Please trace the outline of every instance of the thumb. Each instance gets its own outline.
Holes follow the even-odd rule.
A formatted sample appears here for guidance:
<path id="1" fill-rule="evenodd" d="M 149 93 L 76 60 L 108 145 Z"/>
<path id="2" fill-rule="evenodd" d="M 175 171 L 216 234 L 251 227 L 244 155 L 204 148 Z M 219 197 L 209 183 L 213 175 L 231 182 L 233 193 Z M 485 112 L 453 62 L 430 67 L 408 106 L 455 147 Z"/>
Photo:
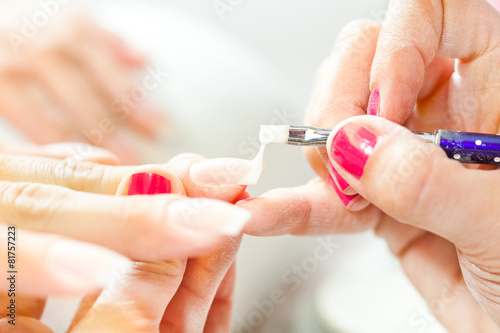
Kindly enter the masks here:
<path id="1" fill-rule="evenodd" d="M 471 243 L 471 237 L 480 240 L 495 227 L 492 216 L 499 216 L 500 210 L 496 204 L 487 205 L 486 200 L 494 200 L 496 189 L 494 185 L 500 182 L 500 173 L 496 171 L 474 170 L 465 168 L 459 163 L 448 158 L 442 149 L 421 139 L 405 128 L 382 118 L 369 116 L 357 116 L 349 119 L 339 124 L 331 133 L 328 143 L 328 151 L 331 162 L 337 170 L 355 190 L 387 214 L 401 222 L 421 228 L 442 236 L 459 246 Z"/>
<path id="2" fill-rule="evenodd" d="M 410 115 L 415 106 L 418 95 L 425 81 L 427 86 L 436 87 L 442 84 L 442 77 L 450 76 L 449 69 L 436 66 L 426 73 L 426 68 L 431 64 L 436 55 L 449 58 L 457 58 L 471 63 L 484 64 L 485 70 L 479 72 L 475 70 L 473 76 L 479 78 L 474 84 L 483 88 L 485 79 L 491 75 L 490 67 L 499 57 L 490 51 L 498 48 L 500 40 L 500 16 L 496 10 L 484 0 L 470 0 L 466 1 L 446 0 L 433 1 L 429 0 L 413 1 L 402 1 L 392 0 L 379 37 L 371 71 L 371 84 L 372 93 L 369 112 L 402 124 Z M 477 24 L 482 21 L 488 24 Z"/>

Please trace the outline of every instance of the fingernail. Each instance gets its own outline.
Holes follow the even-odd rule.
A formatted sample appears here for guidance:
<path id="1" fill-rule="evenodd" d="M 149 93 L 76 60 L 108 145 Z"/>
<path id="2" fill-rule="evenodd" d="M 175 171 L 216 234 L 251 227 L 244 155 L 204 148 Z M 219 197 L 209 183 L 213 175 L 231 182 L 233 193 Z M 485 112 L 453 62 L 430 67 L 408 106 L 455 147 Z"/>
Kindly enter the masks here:
<path id="1" fill-rule="evenodd" d="M 357 194 L 351 187 L 347 182 L 337 171 L 333 166 L 329 158 L 325 148 L 321 147 L 317 147 L 317 151 L 319 155 L 325 164 L 330 176 L 332 177 L 334 182 L 341 191 L 346 194 L 352 195 Z"/>
<path id="2" fill-rule="evenodd" d="M 242 159 L 230 158 L 220 158 L 203 161 L 193 164 L 190 169 L 190 175 L 193 181 L 199 185 L 204 186 L 220 186 L 253 185 L 257 184 L 263 169 L 261 166 L 256 165 L 251 161 Z"/>
<path id="3" fill-rule="evenodd" d="M 500 11 L 500 0 L 489 0 L 489 1 L 496 9 Z"/>
<path id="4" fill-rule="evenodd" d="M 380 93 L 378 88 L 374 88 L 371 93 L 368 104 L 367 113 L 369 115 L 379 116 L 380 114 Z"/>
<path id="5" fill-rule="evenodd" d="M 355 123 L 349 123 L 338 130 L 332 141 L 330 149 L 330 155 L 333 160 L 333 162 L 344 169 L 356 178 L 360 179 L 363 173 L 367 161 L 372 153 L 377 142 L 377 137 L 371 132 L 365 128 Z"/>
<path id="6" fill-rule="evenodd" d="M 138 173 L 130 176 L 128 191 L 128 195 L 144 195 L 167 194 L 171 194 L 171 182 L 166 178 L 160 175 L 152 173 Z"/>
<path id="7" fill-rule="evenodd" d="M 87 289 L 91 287 L 105 287 L 110 281 L 118 276 L 122 275 L 132 268 L 132 262 L 125 257 L 99 246 L 76 241 L 62 240 L 52 244 L 47 257 L 51 268 L 55 275 L 65 282 L 77 289 Z"/>
<path id="8" fill-rule="evenodd" d="M 338 173 L 336 169 L 332 166 L 330 172 L 330 176 L 334 182 L 342 192 L 346 191 L 350 186 L 344 178 Z"/>
<path id="9" fill-rule="evenodd" d="M 198 198 L 200 199 L 189 199 L 177 201 L 170 204 L 168 208 L 168 213 L 169 223 L 174 224 L 183 229 L 203 233 L 212 233 L 232 236 L 236 236 L 240 234 L 244 227 L 251 217 L 251 213 L 246 210 L 224 202 L 216 200 Z"/>
<path id="10" fill-rule="evenodd" d="M 236 201 L 236 205 L 240 203 L 244 203 L 252 201 L 256 199 L 257 198 L 250 197 L 252 198 L 246 198 L 248 199 L 239 200 L 237 203 Z"/>
<path id="11" fill-rule="evenodd" d="M 111 40 L 116 53 L 123 61 L 135 66 L 141 66 L 145 61 L 145 56 L 141 53 L 131 47 L 127 44 L 120 38 L 115 38 Z"/>
<path id="12" fill-rule="evenodd" d="M 335 181 L 331 175 L 330 175 L 328 179 L 328 183 L 334 190 L 342 202 L 347 208 L 349 205 L 358 195 L 348 195 L 344 194 L 341 190 L 337 185 Z"/>

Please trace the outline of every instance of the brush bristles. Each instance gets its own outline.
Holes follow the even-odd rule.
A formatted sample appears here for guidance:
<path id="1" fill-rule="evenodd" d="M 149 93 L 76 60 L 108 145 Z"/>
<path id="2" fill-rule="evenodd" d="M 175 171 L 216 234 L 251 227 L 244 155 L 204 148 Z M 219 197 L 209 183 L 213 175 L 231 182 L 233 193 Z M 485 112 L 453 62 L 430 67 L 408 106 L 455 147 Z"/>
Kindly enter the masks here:
<path id="1" fill-rule="evenodd" d="M 289 125 L 262 125 L 260 131 L 259 139 L 262 144 L 275 143 L 287 143 L 289 136 Z"/>

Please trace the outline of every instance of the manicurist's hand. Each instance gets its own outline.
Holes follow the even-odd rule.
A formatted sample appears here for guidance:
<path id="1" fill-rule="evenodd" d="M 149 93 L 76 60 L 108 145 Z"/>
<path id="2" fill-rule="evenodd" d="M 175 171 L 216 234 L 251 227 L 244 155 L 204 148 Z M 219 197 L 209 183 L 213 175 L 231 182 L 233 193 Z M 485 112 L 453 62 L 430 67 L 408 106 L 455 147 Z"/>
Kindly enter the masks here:
<path id="1" fill-rule="evenodd" d="M 500 321 L 500 260 L 498 242 L 500 231 L 498 227 L 499 171 L 471 169 L 449 159 L 440 148 L 423 142 L 408 130 L 433 130 L 437 128 L 497 133 L 500 121 L 500 14 L 486 1 L 392 1 L 384 24 L 367 21 L 350 23 L 341 33 L 332 53 L 320 69 L 307 121 L 315 126 L 335 128 L 326 149 L 308 149 L 306 153 L 319 178 L 302 187 L 272 190 L 256 200 L 237 204 L 254 212 L 246 231 L 256 235 L 346 233 L 374 228 L 377 234 L 385 238 L 391 249 L 400 259 L 405 272 L 430 304 L 439 320 L 452 332 L 497 332 Z M 443 298 L 447 301 L 438 309 L 432 306 L 432 302 Z"/>
<path id="2" fill-rule="evenodd" d="M 38 147 L 3 147 L 0 156 L 0 218 L 2 238 L 1 250 L 7 258 L 8 226 L 15 227 L 15 241 L 17 261 L 18 323 L 38 332 L 41 325 L 38 320 L 44 307 L 44 297 L 54 294 L 65 295 L 88 294 L 75 321 L 74 328 L 77 332 L 116 331 L 145 332 L 168 331 L 197 332 L 206 327 L 208 331 L 229 330 L 232 288 L 234 281 L 233 261 L 240 242 L 239 234 L 251 214 L 230 204 L 248 197 L 244 186 L 200 186 L 190 177 L 190 167 L 196 163 L 203 163 L 203 157 L 191 154 L 181 155 L 165 164 L 136 167 L 119 167 L 117 157 L 103 150 L 79 144 L 59 144 Z M 9 310 L 3 306 L 0 327 L 8 328 Z M 0 285 L 1 290 L 8 290 L 11 284 L 6 279 Z M 8 305 L 9 299 L 6 294 L 0 298 L 0 303 Z M 204 172 L 218 174 L 222 171 L 203 168 Z M 94 306 L 94 301 L 103 287 L 107 287 Z M 4 272 L 9 270 L 5 260 L 1 265 Z"/>

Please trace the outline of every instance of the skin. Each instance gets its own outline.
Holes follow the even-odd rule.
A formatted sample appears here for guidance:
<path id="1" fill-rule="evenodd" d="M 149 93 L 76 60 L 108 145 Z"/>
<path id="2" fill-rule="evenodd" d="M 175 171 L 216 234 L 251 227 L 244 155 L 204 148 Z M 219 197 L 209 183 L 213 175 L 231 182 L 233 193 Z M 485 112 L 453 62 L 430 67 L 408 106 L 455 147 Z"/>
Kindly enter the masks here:
<path id="1" fill-rule="evenodd" d="M 163 117 L 151 107 L 145 104 L 137 105 L 125 97 L 130 95 L 134 86 L 138 85 L 137 78 L 147 63 L 144 56 L 132 50 L 117 36 L 103 29 L 89 19 L 78 16 L 63 16 L 55 19 L 34 38 L 16 47 L 8 40 L 9 32 L 16 31 L 6 26 L 0 38 L 0 112 L 8 120 L 36 144 L 46 144 L 71 141 L 80 141 L 103 147 L 115 153 L 126 164 L 137 164 L 140 156 L 131 148 L 132 132 L 151 137 L 155 135 L 164 121 Z M 87 134 L 99 131 L 102 136 Z"/>
<path id="2" fill-rule="evenodd" d="M 361 210 L 347 208 L 324 180 L 328 177 L 328 170 L 317 149 L 308 149 L 305 154 L 320 177 L 301 187 L 272 190 L 256 200 L 237 204 L 253 212 L 252 220 L 247 226 L 246 232 L 260 236 L 285 234 L 316 235 L 331 233 L 350 233 L 372 228 L 380 236 L 385 238 L 391 250 L 400 260 L 406 274 L 427 301 L 436 316 L 450 332 L 499 332 L 500 262 L 498 243 L 498 184 L 500 180 L 498 171 L 467 167 L 448 159 L 440 148 L 424 143 L 408 130 L 432 130 L 439 128 L 490 133 L 499 133 L 500 117 L 500 77 L 496 69 L 500 64 L 500 13 L 483 0 L 453 1 L 425 0 L 421 1 L 391 1 L 388 18 L 381 24 L 369 21 L 356 21 L 346 26 L 340 34 L 332 53 L 319 70 L 316 85 L 307 118 L 309 125 L 334 128 L 325 152 L 335 169 L 350 185 L 352 190 L 372 204 Z M 351 121 L 361 125 L 377 136 L 377 144 L 364 169 L 362 177 L 358 179 L 336 164 L 331 152 L 332 139 L 340 128 Z M 365 116 L 371 89 L 380 89 L 381 103 L 380 117 Z M 478 19 L 485 20 L 489 24 L 477 24 Z M 434 305 L 444 299 L 442 308 Z"/>
<path id="3" fill-rule="evenodd" d="M 248 197 L 244 186 L 204 187 L 197 185 L 190 179 L 189 168 L 204 158 L 193 154 L 180 155 L 165 164 L 137 167 L 120 167 L 116 156 L 102 149 L 88 146 L 59 144 L 54 146 L 0 147 L 0 186 L 1 226 L 16 225 L 22 242 L 17 248 L 17 257 L 25 263 L 18 279 L 17 324 L 25 332 L 51 332 L 39 321 L 48 295 L 80 294 L 83 290 L 73 290 L 63 283 L 52 283 L 57 277 L 46 262 L 45 255 L 54 243 L 62 240 L 95 244 L 134 259 L 134 267 L 102 292 L 94 287 L 89 288 L 69 332 L 229 332 L 234 282 L 234 260 L 241 238 L 215 234 L 186 233 L 169 225 L 165 211 L 169 204 L 187 196 L 217 199 L 232 203 Z M 155 172 L 168 178 L 172 185 L 173 194 L 150 196 L 125 196 L 129 177 L 136 172 Z M 9 330 L 7 306 L 2 306 L 0 317 L 0 330 Z M 0 297 L 0 304 L 8 304 L 9 300 L 4 291 Z M 8 290 L 8 282 L 1 282 L 0 289 Z M 58 172 L 64 172 L 64 176 L 58 177 Z M 67 153 L 77 151 L 85 153 Z"/>

